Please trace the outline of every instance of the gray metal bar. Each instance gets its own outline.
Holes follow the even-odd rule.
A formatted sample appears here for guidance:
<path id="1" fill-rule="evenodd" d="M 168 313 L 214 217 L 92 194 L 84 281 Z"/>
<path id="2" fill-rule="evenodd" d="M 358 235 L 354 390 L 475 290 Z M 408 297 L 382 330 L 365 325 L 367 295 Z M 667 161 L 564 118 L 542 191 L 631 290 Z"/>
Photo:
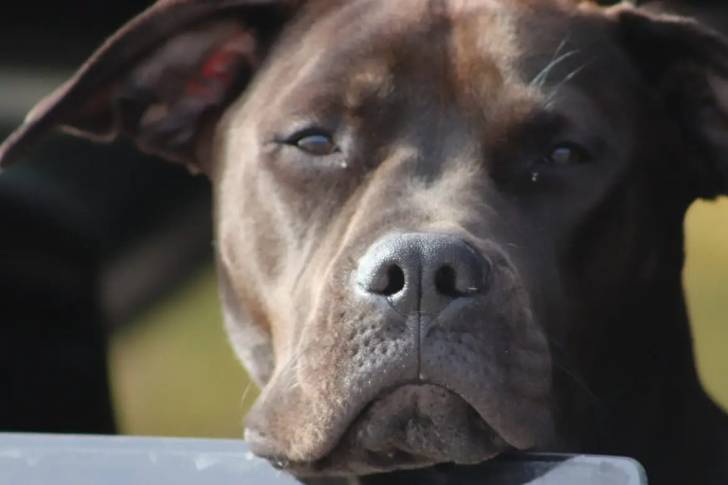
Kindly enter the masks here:
<path id="1" fill-rule="evenodd" d="M 184 439 L 6 434 L 0 434 L 0 485 L 157 485 L 161 484 L 192 485 L 291 485 L 299 483 L 291 477 L 272 468 L 267 462 L 252 455 L 243 441 Z M 643 485 L 647 483 L 643 468 L 633 460 L 616 457 L 523 454 L 475 467 L 448 467 L 369 477 L 361 480 L 362 484 L 415 483 L 506 485 Z M 342 483 L 325 481 L 315 483 Z"/>

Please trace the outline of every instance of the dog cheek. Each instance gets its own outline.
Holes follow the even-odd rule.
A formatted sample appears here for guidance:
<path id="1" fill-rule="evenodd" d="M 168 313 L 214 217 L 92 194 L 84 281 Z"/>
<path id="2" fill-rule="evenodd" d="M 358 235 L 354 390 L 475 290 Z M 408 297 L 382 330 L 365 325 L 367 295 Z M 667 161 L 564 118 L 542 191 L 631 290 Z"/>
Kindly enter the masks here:
<path id="1" fill-rule="evenodd" d="M 269 381 L 274 369 L 274 356 L 270 336 L 260 328 L 250 322 L 244 322 L 237 316 L 225 311 L 224 322 L 229 340 L 238 358 L 243 365 L 254 382 L 261 388 Z"/>
<path id="2" fill-rule="evenodd" d="M 238 358 L 258 386 L 262 386 L 270 379 L 274 366 L 274 355 L 271 334 L 264 318 L 255 318 L 255 312 L 245 305 L 241 296 L 236 290 L 229 273 L 224 263 L 220 261 L 218 265 L 218 274 L 224 324 L 230 342 Z"/>

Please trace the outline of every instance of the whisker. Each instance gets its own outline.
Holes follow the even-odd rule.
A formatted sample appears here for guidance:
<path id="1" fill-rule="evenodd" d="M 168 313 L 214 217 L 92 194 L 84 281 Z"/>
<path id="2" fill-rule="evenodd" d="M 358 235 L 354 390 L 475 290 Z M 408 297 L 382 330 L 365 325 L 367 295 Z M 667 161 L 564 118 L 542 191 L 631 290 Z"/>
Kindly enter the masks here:
<path id="1" fill-rule="evenodd" d="M 598 405 L 601 409 L 605 407 L 602 399 L 599 398 L 589 387 L 584 381 L 573 372 L 559 362 L 555 360 L 553 363 L 555 367 L 572 380 L 590 399 L 593 403 Z"/>
<path id="2" fill-rule="evenodd" d="M 314 345 L 310 342 L 309 344 L 296 350 L 291 357 L 286 363 L 284 368 L 280 372 L 281 375 L 287 378 L 288 382 L 288 390 L 291 391 L 300 387 L 300 383 L 296 376 L 297 371 L 304 353 L 308 352 Z"/>
<path id="3" fill-rule="evenodd" d="M 253 383 L 252 380 L 248 380 L 248 382 L 242 393 L 241 402 L 245 403 L 250 392 L 253 387 Z"/>
<path id="4" fill-rule="evenodd" d="M 546 106 L 549 106 L 554 100 L 560 89 L 567 83 L 574 78 L 586 68 L 590 63 L 585 63 L 575 69 L 568 74 L 557 84 L 553 87 L 550 93 L 547 98 L 546 102 Z"/>
<path id="5" fill-rule="evenodd" d="M 557 66 L 578 53 L 578 50 L 569 51 L 562 54 L 562 52 L 569 40 L 569 36 L 567 35 L 557 48 L 549 63 L 533 78 L 529 84 L 533 87 L 542 88 L 547 81 L 550 74 Z"/>
<path id="6" fill-rule="evenodd" d="M 562 362 L 564 360 L 559 358 L 559 355 L 566 355 L 566 353 L 563 345 L 553 339 L 554 338 L 547 337 L 551 347 L 554 352 L 554 358 L 552 362 L 555 368 L 561 372 L 565 376 L 569 378 L 590 400 L 594 404 L 600 409 L 605 410 L 606 406 L 603 399 L 596 395 L 584 380 Z"/>

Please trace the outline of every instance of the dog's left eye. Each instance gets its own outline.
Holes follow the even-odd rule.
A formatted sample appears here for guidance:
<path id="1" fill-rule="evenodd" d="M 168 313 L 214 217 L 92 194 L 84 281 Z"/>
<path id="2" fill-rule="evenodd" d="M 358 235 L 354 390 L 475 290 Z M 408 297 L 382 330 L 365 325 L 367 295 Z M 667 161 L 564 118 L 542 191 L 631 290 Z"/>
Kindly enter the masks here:
<path id="1" fill-rule="evenodd" d="M 543 162 L 550 165 L 559 166 L 564 166 L 578 164 L 588 162 L 590 158 L 589 154 L 586 149 L 573 143 L 561 143 L 552 148 L 548 156 L 544 157 Z"/>
<path id="2" fill-rule="evenodd" d="M 331 136 L 323 132 L 307 130 L 293 135 L 286 142 L 309 154 L 316 156 L 325 156 L 337 152 L 338 148 Z"/>

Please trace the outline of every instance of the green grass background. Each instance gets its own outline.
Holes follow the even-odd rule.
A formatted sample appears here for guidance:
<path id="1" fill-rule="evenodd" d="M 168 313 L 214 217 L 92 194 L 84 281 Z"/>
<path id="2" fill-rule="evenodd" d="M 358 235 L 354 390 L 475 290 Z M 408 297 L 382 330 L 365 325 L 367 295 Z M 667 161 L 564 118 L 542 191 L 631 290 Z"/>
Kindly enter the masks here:
<path id="1" fill-rule="evenodd" d="M 241 437 L 244 413 L 257 395 L 257 389 L 250 383 L 228 344 L 223 331 L 212 268 L 206 268 L 174 294 L 144 314 L 139 321 L 113 336 L 111 344 L 111 370 L 114 396 L 120 428 L 123 433 L 146 435 L 224 437 Z M 692 320 L 699 372 L 709 393 L 728 409 L 728 199 L 715 203 L 698 203 L 691 209 L 686 221 L 687 241 L 687 266 L 684 277 Z"/>

